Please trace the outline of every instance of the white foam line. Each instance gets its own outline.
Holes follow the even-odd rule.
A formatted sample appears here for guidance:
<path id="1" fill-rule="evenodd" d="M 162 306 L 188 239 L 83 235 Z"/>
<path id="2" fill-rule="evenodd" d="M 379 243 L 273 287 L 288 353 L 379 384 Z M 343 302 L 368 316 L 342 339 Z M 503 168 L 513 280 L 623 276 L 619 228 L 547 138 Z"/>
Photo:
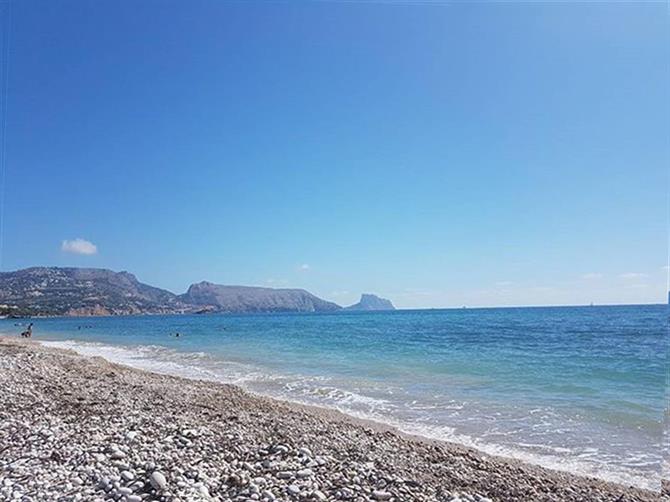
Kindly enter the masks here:
<path id="1" fill-rule="evenodd" d="M 374 408 L 383 401 L 332 387 L 328 387 L 327 395 L 331 396 L 333 391 L 342 392 L 342 398 L 335 402 L 317 401 L 318 406 L 334 409 L 355 418 L 374 421 L 395 427 L 402 432 L 431 439 L 450 442 L 473 448 L 491 455 L 516 459 L 528 463 L 555 470 L 569 472 L 577 475 L 594 477 L 610 482 L 634 486 L 655 491 L 660 491 L 661 474 L 643 475 L 621 469 L 613 469 L 602 464 L 533 453 L 504 446 L 483 442 L 466 435 L 456 433 L 454 429 L 447 426 L 433 426 L 405 422 L 392 418 L 388 413 L 364 412 L 341 405 L 346 403 L 364 402 Z M 133 348 L 89 342 L 79 342 L 72 340 L 64 341 L 39 341 L 47 347 L 70 349 L 86 356 L 101 356 L 112 362 L 163 374 L 239 385 L 252 393 L 282 399 L 289 402 L 311 405 L 316 403 L 288 395 L 265 394 L 249 388 L 249 383 L 277 380 L 279 377 L 266 374 L 256 368 L 236 363 L 240 366 L 241 374 L 233 377 L 192 365 L 171 361 L 164 361 L 155 358 L 158 354 L 185 357 L 195 362 L 207 354 L 197 353 L 176 353 L 165 347 L 159 346 L 141 346 Z M 284 386 L 290 390 L 297 389 L 298 385 L 292 382 Z M 306 395 L 319 396 L 312 391 Z"/>

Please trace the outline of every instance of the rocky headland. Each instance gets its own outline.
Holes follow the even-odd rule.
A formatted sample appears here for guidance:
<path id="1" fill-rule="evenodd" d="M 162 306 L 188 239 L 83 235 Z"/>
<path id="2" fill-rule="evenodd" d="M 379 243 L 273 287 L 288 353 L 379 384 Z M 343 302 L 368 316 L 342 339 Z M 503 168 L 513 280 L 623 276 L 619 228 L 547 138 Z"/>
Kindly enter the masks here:
<path id="1" fill-rule="evenodd" d="M 216 311 L 223 312 L 328 312 L 342 309 L 339 305 L 323 300 L 304 290 L 283 288 L 279 289 L 260 287 L 219 285 L 204 281 L 190 286 L 185 294 L 178 296 L 179 300 L 184 304 L 203 307 L 212 306 Z"/>

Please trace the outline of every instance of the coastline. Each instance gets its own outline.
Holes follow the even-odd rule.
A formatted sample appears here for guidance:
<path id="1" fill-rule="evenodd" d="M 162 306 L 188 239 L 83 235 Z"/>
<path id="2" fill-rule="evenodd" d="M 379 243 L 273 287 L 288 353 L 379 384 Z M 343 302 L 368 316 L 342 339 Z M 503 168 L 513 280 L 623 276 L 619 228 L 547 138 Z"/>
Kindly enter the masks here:
<path id="1" fill-rule="evenodd" d="M 265 314 L 269 315 L 282 314 L 312 315 L 310 314 L 332 315 L 380 312 L 385 313 L 396 312 L 448 311 L 475 310 L 504 310 L 527 309 L 587 308 L 598 307 L 625 307 L 668 306 L 666 302 L 652 302 L 650 303 L 621 303 L 587 304 L 543 304 L 521 305 L 491 305 L 457 306 L 414 308 L 395 307 L 391 310 L 357 310 L 344 307 L 338 310 L 320 311 L 303 311 L 299 312 L 287 311 L 270 311 L 209 310 L 205 309 L 190 311 L 144 311 L 124 313 L 89 314 L 91 313 L 47 314 L 38 313 L 31 315 L 12 316 L 6 315 L 0 316 L 0 320 L 4 319 L 23 322 L 33 319 L 72 319 L 156 316 L 174 317 L 187 316 L 214 315 L 254 315 Z"/>
<path id="2" fill-rule="evenodd" d="M 233 385 L 168 376 L 114 364 L 98 357 L 86 357 L 67 350 L 48 348 L 36 342 L 0 336 L 0 400 L 8 404 L 0 413 L 0 478 L 11 481 L 0 485 L 0 497 L 18 492 L 33 500 L 80 494 L 87 500 L 105 500 L 113 492 L 130 501 L 147 500 L 471 500 L 658 501 L 659 493 L 538 467 L 515 460 L 494 457 L 463 446 L 406 434 L 386 425 L 351 417 L 334 410 L 292 403 L 253 395 Z M 152 477 L 156 470 L 163 474 L 167 486 L 163 490 Z"/>

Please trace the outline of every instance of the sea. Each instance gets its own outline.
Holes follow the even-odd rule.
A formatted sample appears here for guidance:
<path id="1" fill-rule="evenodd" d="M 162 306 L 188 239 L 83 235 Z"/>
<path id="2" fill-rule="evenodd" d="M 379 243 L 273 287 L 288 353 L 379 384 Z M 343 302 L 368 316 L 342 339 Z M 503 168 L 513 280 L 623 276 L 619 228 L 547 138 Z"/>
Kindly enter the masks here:
<path id="1" fill-rule="evenodd" d="M 405 432 L 466 445 L 488 453 L 517 459 L 547 467 L 658 491 L 660 485 L 666 413 L 669 343 L 667 305 L 458 309 L 282 314 L 232 314 L 34 319 L 34 338 L 54 347 L 69 348 L 83 354 L 101 356 L 118 363 L 167 374 L 239 385 L 252 393 L 340 410 L 346 414 L 389 424 Z M 20 333 L 23 320 L 0 320 L 0 333 Z"/>

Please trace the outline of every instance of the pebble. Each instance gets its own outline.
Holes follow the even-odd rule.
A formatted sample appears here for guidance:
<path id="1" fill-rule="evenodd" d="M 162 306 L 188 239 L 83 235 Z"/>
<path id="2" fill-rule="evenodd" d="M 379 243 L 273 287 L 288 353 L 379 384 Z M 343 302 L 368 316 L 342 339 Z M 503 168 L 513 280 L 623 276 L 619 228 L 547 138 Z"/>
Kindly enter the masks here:
<path id="1" fill-rule="evenodd" d="M 152 486 L 157 490 L 161 491 L 167 489 L 167 482 L 165 476 L 159 471 L 154 471 L 150 476 L 149 480 Z"/>
<path id="2" fill-rule="evenodd" d="M 308 468 L 309 469 L 304 469 L 297 471 L 296 476 L 301 479 L 306 478 L 313 476 L 313 472 L 312 470 Z"/>
<path id="3" fill-rule="evenodd" d="M 325 494 L 319 490 L 315 490 L 312 494 L 312 498 L 317 500 L 319 501 L 323 501 L 327 500 L 327 498 Z"/>
<path id="4" fill-rule="evenodd" d="M 549 502 L 628 500 L 655 502 L 657 497 L 642 492 L 547 471 L 529 470 L 518 462 L 511 466 L 495 459 L 445 445 L 426 444 L 339 419 L 335 422 L 326 416 L 248 395 L 234 387 L 138 372 L 91 359 L 23 346 L 9 351 L 0 338 L 0 452 L 0 499 L 24 502 L 58 501 L 127 502 L 250 502 L 321 502 L 325 501 L 370 502 L 476 502 L 545 500 Z M 62 402 L 71 402 L 74 395 L 83 397 L 78 407 L 61 406 Z"/>
<path id="5" fill-rule="evenodd" d="M 379 490 L 374 490 L 372 495 L 374 499 L 383 501 L 388 500 L 392 498 L 392 494 L 391 493 Z"/>

